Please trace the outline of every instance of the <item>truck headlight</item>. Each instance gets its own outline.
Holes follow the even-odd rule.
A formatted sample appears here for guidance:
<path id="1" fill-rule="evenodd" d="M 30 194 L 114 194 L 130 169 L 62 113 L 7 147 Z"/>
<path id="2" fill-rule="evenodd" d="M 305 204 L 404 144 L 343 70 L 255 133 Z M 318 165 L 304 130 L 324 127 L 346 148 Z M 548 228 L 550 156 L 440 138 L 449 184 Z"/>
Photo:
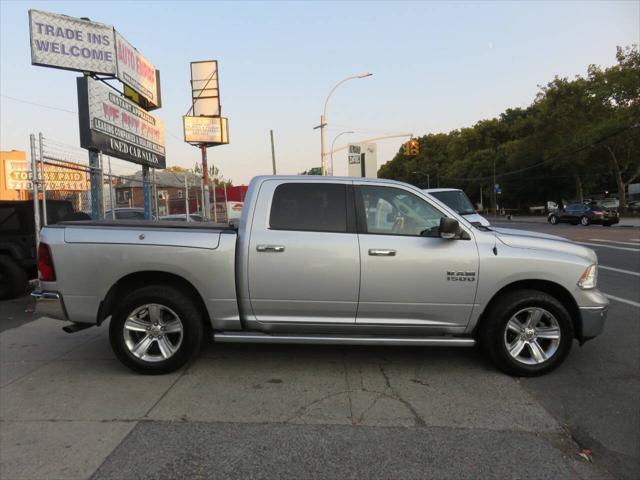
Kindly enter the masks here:
<path id="1" fill-rule="evenodd" d="M 582 289 L 592 289 L 596 287 L 597 281 L 597 264 L 592 264 L 584 271 L 579 280 L 577 284 Z"/>

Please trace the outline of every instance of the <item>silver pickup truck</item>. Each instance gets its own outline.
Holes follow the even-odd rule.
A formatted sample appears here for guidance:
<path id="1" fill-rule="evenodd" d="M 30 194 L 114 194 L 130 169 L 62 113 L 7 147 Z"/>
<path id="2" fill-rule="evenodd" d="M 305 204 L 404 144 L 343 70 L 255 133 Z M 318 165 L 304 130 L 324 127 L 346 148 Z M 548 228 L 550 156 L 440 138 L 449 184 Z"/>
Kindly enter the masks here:
<path id="1" fill-rule="evenodd" d="M 514 375 L 538 375 L 552 370 L 565 359 L 575 338 L 581 343 L 602 333 L 609 301 L 597 289 L 597 260 L 594 251 L 558 237 L 475 226 L 442 203 L 412 186 L 394 181 L 337 177 L 263 176 L 252 179 L 238 229 L 206 223 L 154 222 L 69 222 L 43 228 L 39 248 L 40 289 L 34 293 L 42 314 L 73 322 L 64 329 L 71 332 L 109 321 L 110 342 L 117 357 L 127 366 L 141 373 L 158 374 L 178 369 L 197 354 L 205 336 L 221 342 L 453 346 L 469 347 L 479 344 L 499 369 Z"/>

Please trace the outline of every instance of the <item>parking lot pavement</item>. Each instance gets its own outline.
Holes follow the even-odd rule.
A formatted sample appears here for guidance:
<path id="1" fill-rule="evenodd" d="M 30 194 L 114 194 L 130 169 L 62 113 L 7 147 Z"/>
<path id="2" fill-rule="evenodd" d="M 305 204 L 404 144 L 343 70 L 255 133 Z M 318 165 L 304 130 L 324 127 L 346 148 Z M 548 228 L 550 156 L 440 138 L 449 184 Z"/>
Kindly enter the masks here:
<path id="1" fill-rule="evenodd" d="M 516 379 L 497 372 L 475 349 L 274 345 L 208 344 L 195 364 L 171 375 L 139 376 L 122 367 L 110 351 L 105 325 L 69 335 L 60 331 L 61 323 L 45 318 L 33 320 L 28 308 L 11 310 L 16 317 L 0 335 L 0 479 L 307 478 L 636 478 L 639 469 L 640 339 L 640 308 L 612 299 L 611 315 L 604 334 L 583 347 L 575 346 L 566 363 L 550 375 L 533 379 Z M 639 277 L 624 272 L 601 270 L 600 288 L 613 296 L 640 303 L 640 289 L 633 289 Z M 598 247 L 601 261 L 633 270 L 637 252 Z M 586 234 L 603 245 L 616 245 L 598 229 L 598 236 L 574 226 L 573 236 Z M 593 451 L 593 464 L 577 455 L 582 447 Z M 10 310 L 1 303 L 3 317 Z"/>

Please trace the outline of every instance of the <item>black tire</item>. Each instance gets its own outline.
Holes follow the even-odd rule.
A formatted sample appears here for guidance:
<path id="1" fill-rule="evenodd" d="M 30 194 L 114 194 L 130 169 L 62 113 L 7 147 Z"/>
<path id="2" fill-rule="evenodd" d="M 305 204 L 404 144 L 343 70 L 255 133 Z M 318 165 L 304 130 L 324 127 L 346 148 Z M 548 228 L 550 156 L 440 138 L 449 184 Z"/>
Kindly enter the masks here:
<path id="1" fill-rule="evenodd" d="M 0 299 L 9 299 L 14 298 L 26 293 L 28 286 L 28 277 L 27 272 L 10 257 L 6 255 L 0 255 Z"/>
<path id="2" fill-rule="evenodd" d="M 110 343 L 115 354 L 122 363 L 129 368 L 139 373 L 153 375 L 169 373 L 178 369 L 195 358 L 199 352 L 203 342 L 204 327 L 201 312 L 191 295 L 176 287 L 165 285 L 150 285 L 138 288 L 125 295 L 112 316 L 109 328 Z M 181 341 L 174 354 L 164 360 L 154 361 L 148 361 L 134 355 L 128 346 L 125 331 L 125 322 L 131 314 L 141 307 L 150 304 L 159 305 L 175 313 L 181 322 L 182 332 Z M 149 349 L 155 348 L 159 354 L 159 339 L 156 339 Z M 144 336 L 149 334 L 133 332 L 140 336 Z"/>
<path id="3" fill-rule="evenodd" d="M 553 225 L 556 225 L 558 222 L 558 217 L 556 215 L 552 215 L 548 218 L 548 222 Z"/>
<path id="4" fill-rule="evenodd" d="M 511 375 L 527 377 L 541 375 L 549 372 L 556 368 L 564 361 L 570 350 L 574 339 L 574 331 L 571 318 L 565 307 L 554 297 L 541 291 L 524 289 L 509 292 L 505 294 L 489 307 L 485 314 L 477 336 L 481 347 L 497 368 Z M 514 314 L 524 309 L 534 307 L 542 308 L 553 315 L 560 329 L 560 340 L 556 350 L 546 361 L 534 365 L 523 363 L 512 357 L 505 344 L 505 330 L 507 330 L 507 324 Z"/>
<path id="5" fill-rule="evenodd" d="M 586 216 L 582 216 L 580 219 L 580 224 L 584 226 L 588 226 L 591 223 L 589 218 Z"/>

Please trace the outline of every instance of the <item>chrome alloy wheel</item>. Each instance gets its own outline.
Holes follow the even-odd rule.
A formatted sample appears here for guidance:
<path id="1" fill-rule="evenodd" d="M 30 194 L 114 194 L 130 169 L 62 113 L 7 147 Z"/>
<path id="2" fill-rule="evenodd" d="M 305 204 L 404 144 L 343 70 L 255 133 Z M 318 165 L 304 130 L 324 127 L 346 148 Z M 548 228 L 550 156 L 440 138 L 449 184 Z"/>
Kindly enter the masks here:
<path id="1" fill-rule="evenodd" d="M 142 360 L 150 362 L 157 362 L 167 360 L 177 352 L 183 340 L 183 325 L 178 315 L 168 307 L 158 304 L 146 304 L 135 309 L 126 319 L 123 329 L 125 343 L 131 354 Z"/>
<path id="2" fill-rule="evenodd" d="M 504 333 L 504 344 L 512 358 L 521 363 L 532 365 L 540 364 L 551 358 L 559 348 L 561 336 L 561 332 L 559 324 L 555 317 L 547 310 L 537 307 L 533 307 L 520 310 L 511 317 L 507 323 Z"/>

